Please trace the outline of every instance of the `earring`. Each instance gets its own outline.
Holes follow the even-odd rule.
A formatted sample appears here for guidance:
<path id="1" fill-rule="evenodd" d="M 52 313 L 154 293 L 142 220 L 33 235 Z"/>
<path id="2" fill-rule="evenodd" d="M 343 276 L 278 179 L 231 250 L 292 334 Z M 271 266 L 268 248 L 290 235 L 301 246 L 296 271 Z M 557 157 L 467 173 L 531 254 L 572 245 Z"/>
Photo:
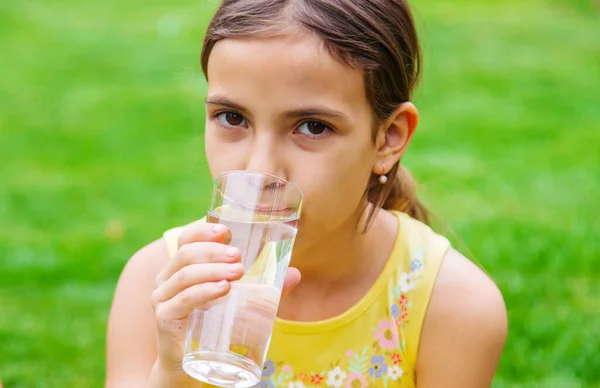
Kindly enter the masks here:
<path id="1" fill-rule="evenodd" d="M 382 185 L 386 184 L 388 180 L 387 176 L 385 174 L 386 169 L 385 166 L 385 162 L 382 162 L 382 168 L 383 174 L 379 176 L 379 183 Z"/>

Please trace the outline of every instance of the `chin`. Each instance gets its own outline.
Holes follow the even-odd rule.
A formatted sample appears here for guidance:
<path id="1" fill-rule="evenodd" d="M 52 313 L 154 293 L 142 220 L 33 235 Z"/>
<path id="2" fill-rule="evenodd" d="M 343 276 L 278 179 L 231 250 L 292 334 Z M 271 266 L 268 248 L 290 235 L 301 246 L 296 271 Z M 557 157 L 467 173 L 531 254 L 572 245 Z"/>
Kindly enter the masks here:
<path id="1" fill-rule="evenodd" d="M 295 240 L 293 250 L 293 252 L 299 252 L 305 250 L 307 246 L 309 246 L 309 241 L 307 241 L 307 239 L 306 230 L 304 234 L 302 231 L 301 223 L 299 223 L 298 227 L 298 231 Z"/>

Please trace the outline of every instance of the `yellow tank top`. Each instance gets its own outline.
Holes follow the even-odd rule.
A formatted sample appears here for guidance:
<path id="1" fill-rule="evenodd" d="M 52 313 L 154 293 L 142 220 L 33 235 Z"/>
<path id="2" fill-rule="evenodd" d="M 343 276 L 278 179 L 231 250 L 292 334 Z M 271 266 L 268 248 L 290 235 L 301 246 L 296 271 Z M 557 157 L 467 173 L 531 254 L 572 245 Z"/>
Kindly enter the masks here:
<path id="1" fill-rule="evenodd" d="M 340 315 L 326 320 L 314 322 L 297 322 L 277 318 L 259 388 L 301 388 L 332 387 L 336 388 L 397 387 L 408 388 L 415 387 L 415 365 L 422 326 L 433 288 L 442 259 L 450 245 L 447 239 L 435 233 L 427 226 L 403 213 L 393 212 L 399 219 L 399 230 L 395 245 L 384 269 L 374 284 L 358 303 Z M 177 248 L 178 228 L 166 232 L 165 236 L 171 256 Z"/>

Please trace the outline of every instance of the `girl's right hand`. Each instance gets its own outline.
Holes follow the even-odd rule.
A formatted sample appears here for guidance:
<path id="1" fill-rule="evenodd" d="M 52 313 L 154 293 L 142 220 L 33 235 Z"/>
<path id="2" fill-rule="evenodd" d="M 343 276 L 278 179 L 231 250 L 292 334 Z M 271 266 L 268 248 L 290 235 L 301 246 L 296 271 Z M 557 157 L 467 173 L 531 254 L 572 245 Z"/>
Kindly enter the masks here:
<path id="1" fill-rule="evenodd" d="M 159 380 L 176 386 L 195 385 L 197 381 L 188 376 L 182 369 L 182 360 L 189 316 L 194 309 L 225 295 L 230 291 L 230 282 L 240 279 L 244 273 L 244 268 L 240 261 L 240 253 L 238 249 L 227 245 L 232 235 L 224 225 L 200 222 L 187 227 L 179 236 L 177 252 L 156 279 L 156 288 L 152 295 L 152 302 L 156 318 L 157 338 L 157 358 L 151 377 L 152 382 Z M 297 269 L 289 267 L 284 284 L 284 294 L 296 285 L 301 278 Z"/>

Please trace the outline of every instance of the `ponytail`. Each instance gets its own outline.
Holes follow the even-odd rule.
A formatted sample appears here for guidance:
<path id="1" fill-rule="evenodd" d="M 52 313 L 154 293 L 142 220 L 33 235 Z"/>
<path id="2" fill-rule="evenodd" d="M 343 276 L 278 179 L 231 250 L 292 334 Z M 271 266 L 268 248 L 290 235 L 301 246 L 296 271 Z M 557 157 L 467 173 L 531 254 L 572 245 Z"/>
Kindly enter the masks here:
<path id="1" fill-rule="evenodd" d="M 418 199 L 416 193 L 416 184 L 409 170 L 397 162 L 387 175 L 389 181 L 385 184 L 380 184 L 378 175 L 372 173 L 369 183 L 366 194 L 368 201 L 374 205 L 369 212 L 367 218 L 365 231 L 371 223 L 376 211 L 381 208 L 388 210 L 395 210 L 407 214 L 413 218 L 427 224 L 429 223 L 428 211 L 424 205 Z"/>
<path id="2" fill-rule="evenodd" d="M 429 223 L 428 211 L 425 206 L 421 203 L 417 197 L 416 188 L 416 183 L 412 175 L 408 169 L 398 163 L 396 178 L 392 180 L 390 192 L 382 206 L 384 209 L 395 210 L 405 213 L 418 220 L 427 224 Z"/>

